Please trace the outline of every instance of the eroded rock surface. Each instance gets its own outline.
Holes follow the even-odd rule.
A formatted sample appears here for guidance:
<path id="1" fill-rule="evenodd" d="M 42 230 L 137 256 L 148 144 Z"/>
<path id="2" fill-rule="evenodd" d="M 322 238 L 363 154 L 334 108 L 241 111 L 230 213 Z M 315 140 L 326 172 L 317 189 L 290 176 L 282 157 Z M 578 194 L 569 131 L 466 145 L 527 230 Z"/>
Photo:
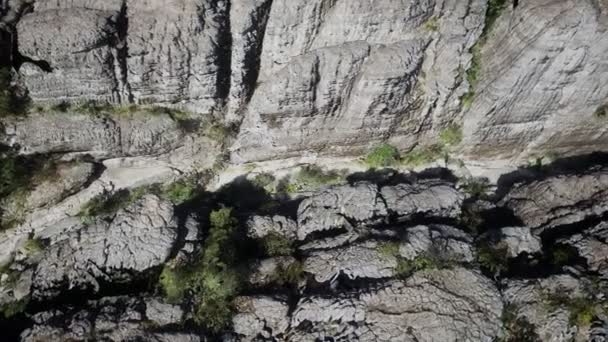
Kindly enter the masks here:
<path id="1" fill-rule="evenodd" d="M 604 169 L 594 169 L 579 175 L 562 175 L 518 185 L 512 188 L 501 202 L 505 206 L 513 211 L 518 218 L 526 225 L 535 228 L 547 228 L 579 222 L 589 218 L 597 217 L 608 211 L 608 207 L 605 205 L 608 194 L 608 171 Z"/>
<path id="2" fill-rule="evenodd" d="M 43 299 L 55 296 L 65 289 L 87 289 L 98 290 L 100 281 L 125 281 L 138 274 L 165 262 L 170 254 L 177 236 L 177 226 L 170 203 L 162 201 L 154 195 L 147 195 L 131 206 L 120 210 L 110 222 L 100 219 L 94 223 L 79 230 L 66 234 L 63 241 L 58 241 L 48 248 L 34 275 L 33 286 L 33 294 L 35 298 Z"/>

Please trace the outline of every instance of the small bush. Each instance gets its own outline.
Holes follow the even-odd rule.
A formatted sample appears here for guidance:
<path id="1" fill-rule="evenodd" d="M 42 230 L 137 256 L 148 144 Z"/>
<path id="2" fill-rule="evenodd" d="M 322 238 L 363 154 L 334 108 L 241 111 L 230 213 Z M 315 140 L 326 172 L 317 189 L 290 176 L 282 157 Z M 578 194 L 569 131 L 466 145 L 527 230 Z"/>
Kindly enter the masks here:
<path id="1" fill-rule="evenodd" d="M 602 119 L 608 117 L 608 104 L 606 104 L 601 106 L 594 112 L 594 116 L 597 118 Z"/>
<path id="2" fill-rule="evenodd" d="M 378 251 L 379 253 L 387 257 L 399 257 L 400 244 L 397 242 L 387 242 L 389 243 L 384 243 L 380 245 L 379 244 Z"/>
<path id="3" fill-rule="evenodd" d="M 463 191 L 469 195 L 474 198 L 482 198 L 486 195 L 489 190 L 490 185 L 489 184 L 489 180 L 486 178 L 474 178 L 472 177 L 467 179 L 462 186 Z"/>
<path id="4" fill-rule="evenodd" d="M 423 26 L 425 30 L 432 32 L 437 32 L 439 29 L 439 25 L 438 18 L 436 17 L 431 17 L 425 22 Z"/>
<path id="5" fill-rule="evenodd" d="M 25 311 L 26 308 L 29 303 L 30 299 L 31 298 L 27 297 L 20 300 L 13 302 L 4 304 L 0 306 L 0 310 L 5 318 L 10 318 Z"/>
<path id="6" fill-rule="evenodd" d="M 443 145 L 447 147 L 453 147 L 459 145 L 462 141 L 463 137 L 462 128 L 456 125 L 451 125 L 440 132 L 440 140 Z"/>
<path id="7" fill-rule="evenodd" d="M 552 310 L 560 308 L 565 308 L 570 312 L 569 321 L 571 325 L 575 325 L 579 327 L 588 327 L 591 323 L 596 314 L 596 312 L 600 306 L 598 301 L 587 297 L 569 297 L 567 291 L 561 291 L 559 288 L 557 291 L 546 296 L 547 309 Z"/>
<path id="8" fill-rule="evenodd" d="M 24 246 L 24 250 L 27 255 L 31 255 L 41 253 L 44 249 L 44 245 L 41 240 L 37 239 L 29 238 L 26 242 Z"/>
<path id="9" fill-rule="evenodd" d="M 232 215 L 232 209 L 224 208 L 212 211 L 209 217 L 210 227 L 209 232 L 204 244 L 201 257 L 192 265 L 181 267 L 166 265 L 160 277 L 159 282 L 167 298 L 175 303 L 181 301 L 186 293 L 192 294 L 194 321 L 211 332 L 218 333 L 228 327 L 233 311 L 232 302 L 238 291 L 242 280 L 235 268 L 236 246 L 236 227 L 237 222 Z"/>
<path id="10" fill-rule="evenodd" d="M 266 172 L 258 174 L 253 178 L 252 183 L 260 188 L 264 189 L 268 192 L 273 192 L 272 186 L 276 179 L 275 178 L 271 173 Z"/>
<path id="11" fill-rule="evenodd" d="M 333 170 L 329 171 L 325 171 L 317 165 L 309 165 L 304 167 L 293 177 L 292 182 L 296 188 L 296 191 L 314 190 L 324 185 L 332 185 L 344 183 L 346 171 L 339 172 Z"/>
<path id="12" fill-rule="evenodd" d="M 365 161 L 368 166 L 372 168 L 378 168 L 385 167 L 394 166 L 398 164 L 400 159 L 400 155 L 398 149 L 391 145 L 387 144 L 383 144 L 373 148 L 371 152 L 366 157 Z"/>
<path id="13" fill-rule="evenodd" d="M 286 267 L 279 266 L 272 280 L 272 282 L 280 286 L 291 285 L 296 285 L 300 283 L 304 278 L 304 267 L 302 263 L 297 260 Z"/>
<path id="14" fill-rule="evenodd" d="M 88 221 L 93 218 L 113 215 L 120 209 L 124 208 L 132 204 L 142 197 L 148 190 L 145 186 L 131 190 L 123 189 L 113 193 L 105 192 L 93 198 L 81 208 L 79 215 L 84 221 Z"/>
<path id="15" fill-rule="evenodd" d="M 181 204 L 190 200 L 202 191 L 202 190 L 194 178 L 191 177 L 178 180 L 170 184 L 164 186 L 162 191 L 163 197 L 169 200 L 173 203 L 177 205 Z"/>
<path id="16" fill-rule="evenodd" d="M 502 273 L 508 269 L 508 249 L 506 245 L 502 244 L 495 245 L 484 245 L 478 248 L 478 262 L 480 266 L 486 269 L 492 273 L 496 276 L 500 275 Z"/>
<path id="17" fill-rule="evenodd" d="M 93 100 L 89 100 L 81 104 L 77 107 L 75 111 L 92 115 L 97 115 L 103 112 L 112 111 L 116 109 L 110 104 L 105 102 L 101 103 Z"/>
<path id="18" fill-rule="evenodd" d="M 558 244 L 552 249 L 551 258 L 551 262 L 554 266 L 559 267 L 570 263 L 573 258 L 577 257 L 578 253 L 577 253 L 576 249 L 570 246 Z"/>
<path id="19" fill-rule="evenodd" d="M 285 256 L 293 254 L 294 251 L 292 242 L 284 237 L 279 235 L 275 233 L 271 233 L 260 240 L 266 256 Z"/>

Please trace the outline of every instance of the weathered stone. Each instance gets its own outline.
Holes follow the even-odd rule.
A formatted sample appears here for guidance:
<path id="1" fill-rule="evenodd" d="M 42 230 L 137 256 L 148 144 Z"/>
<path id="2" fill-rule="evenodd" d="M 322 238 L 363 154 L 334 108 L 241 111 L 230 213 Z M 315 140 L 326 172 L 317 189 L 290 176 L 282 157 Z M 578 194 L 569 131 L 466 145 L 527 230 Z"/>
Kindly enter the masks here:
<path id="1" fill-rule="evenodd" d="M 431 225 L 427 226 L 417 226 L 405 229 L 405 240 L 400 243 L 399 249 L 399 253 L 401 257 L 411 260 L 419 256 L 424 256 L 448 262 L 469 263 L 475 261 L 475 254 L 473 244 L 473 238 L 468 234 L 451 226 L 441 225 Z"/>
<path id="2" fill-rule="evenodd" d="M 38 313 L 33 316 L 33 326 L 22 333 L 21 340 L 34 342 L 43 340 L 76 341 L 98 340 L 119 341 L 144 341 L 167 342 L 171 341 L 186 342 L 194 342 L 205 341 L 206 337 L 191 333 L 184 333 L 163 329 L 163 332 L 154 332 L 151 328 L 151 322 L 161 329 L 177 322 L 170 316 L 173 312 L 168 314 L 164 312 L 158 314 L 164 317 L 148 322 L 147 315 L 150 311 L 150 303 L 158 303 L 157 299 L 149 298 L 125 297 L 106 297 L 96 301 L 91 301 L 86 304 L 84 309 L 78 311 L 58 309 Z"/>
<path id="3" fill-rule="evenodd" d="M 598 272 L 604 275 L 608 275 L 608 222 L 604 222 L 585 230 L 566 239 L 560 240 L 560 242 L 570 245 L 577 249 L 579 256 L 585 259 L 588 267 L 591 271 Z"/>
<path id="4" fill-rule="evenodd" d="M 351 279 L 362 278 L 386 278 L 394 276 L 396 272 L 397 263 L 396 256 L 388 255 L 383 254 L 380 248 L 382 244 L 371 241 L 364 243 L 323 251 L 318 251 L 310 253 L 304 261 L 304 270 L 309 273 L 313 274 L 316 280 L 321 283 L 333 280 L 341 274 Z"/>
<path id="5" fill-rule="evenodd" d="M 394 281 L 382 287 L 365 291 L 341 294 L 333 298 L 319 296 L 303 298 L 298 304 L 292 318 L 291 340 L 302 341 L 323 338 L 364 341 L 457 341 L 464 340 L 491 341 L 498 336 L 501 328 L 500 320 L 502 305 L 499 292 L 490 280 L 475 272 L 459 268 L 451 270 L 438 270 L 419 272 L 404 281 Z M 309 324 L 313 327 L 305 328 Z"/>
<path id="6" fill-rule="evenodd" d="M 604 205 L 608 199 L 608 172 L 603 169 L 594 169 L 578 175 L 561 175 L 514 186 L 501 201 L 502 205 L 512 210 L 517 217 L 522 220 L 524 224 L 533 228 L 542 227 L 550 228 L 556 226 L 574 223 L 603 214 L 608 211 L 608 206 Z"/>
<path id="7" fill-rule="evenodd" d="M 65 240 L 49 247 L 35 272 L 33 284 L 35 298 L 43 299 L 52 297 L 67 289 L 92 289 L 96 291 L 99 287 L 98 280 L 111 281 L 122 281 L 130 279 L 131 275 L 148 270 L 165 262 L 169 256 L 177 235 L 177 226 L 173 214 L 173 208 L 170 203 L 161 200 L 153 195 L 146 195 L 140 200 L 118 212 L 110 223 L 101 219 L 89 226 L 78 231 L 69 233 Z"/>
<path id="8" fill-rule="evenodd" d="M 247 224 L 248 230 L 247 235 L 252 238 L 263 238 L 271 234 L 283 237 L 292 240 L 296 240 L 296 234 L 297 226 L 296 222 L 286 217 L 277 215 L 273 216 L 254 216 L 248 220 Z"/>
<path id="9" fill-rule="evenodd" d="M 350 185 L 333 187 L 316 193 L 312 196 L 306 199 L 299 205 L 298 212 L 298 229 L 297 236 L 299 240 L 303 240 L 313 232 L 318 232 L 327 231 L 335 229 L 345 229 L 349 230 L 353 229 L 351 222 L 360 225 L 368 224 L 383 218 L 387 215 L 386 207 L 380 196 L 377 186 L 369 183 L 362 182 L 352 186 Z"/>
<path id="10" fill-rule="evenodd" d="M 255 263 L 251 268 L 251 273 L 248 278 L 248 282 L 252 285 L 261 287 L 272 284 L 272 283 L 277 281 L 281 271 L 284 272 L 293 264 L 298 261 L 292 257 L 283 256 L 281 257 L 276 257 L 263 259 Z"/>
<path id="11" fill-rule="evenodd" d="M 414 216 L 431 218 L 434 217 L 455 218 L 459 216 L 464 195 L 455 189 L 453 184 L 437 180 L 431 180 L 408 184 L 401 184 L 394 186 L 386 186 L 381 189 L 381 194 L 385 201 L 389 212 L 395 214 L 401 219 L 409 219 Z"/>
<path id="12" fill-rule="evenodd" d="M 532 230 L 528 227 L 505 227 L 500 229 L 500 242 L 506 246 L 509 257 L 514 258 L 523 253 L 531 254 L 540 253 L 542 248 L 542 245 L 540 237 L 532 233 Z"/>
<path id="13" fill-rule="evenodd" d="M 235 300 L 237 313 L 232 319 L 235 333 L 242 336 L 244 341 L 255 341 L 259 338 L 268 338 L 280 336 L 286 331 L 289 325 L 289 320 L 288 316 L 289 308 L 287 302 L 283 299 L 265 296 L 253 296 L 249 297 L 239 297 Z"/>

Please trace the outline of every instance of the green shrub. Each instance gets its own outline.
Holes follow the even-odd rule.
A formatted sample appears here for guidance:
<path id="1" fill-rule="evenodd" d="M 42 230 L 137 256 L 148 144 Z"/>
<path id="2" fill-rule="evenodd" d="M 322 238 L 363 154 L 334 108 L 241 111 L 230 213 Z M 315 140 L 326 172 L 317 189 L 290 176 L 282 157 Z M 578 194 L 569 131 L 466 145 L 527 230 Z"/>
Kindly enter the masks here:
<path id="1" fill-rule="evenodd" d="M 596 310 L 601 309 L 601 303 L 594 299 L 580 296 L 572 297 L 568 297 L 568 292 L 559 289 L 553 293 L 547 295 L 545 299 L 548 310 L 555 310 L 559 308 L 564 308 L 570 312 L 569 321 L 570 325 L 575 325 L 579 327 L 588 327 L 591 323 L 596 314 Z"/>
<path id="2" fill-rule="evenodd" d="M 412 259 L 398 258 L 396 272 L 398 276 L 402 277 L 406 277 L 416 272 L 429 269 L 434 269 L 445 268 L 446 264 L 445 264 L 439 260 L 428 255 L 420 255 Z"/>
<path id="3" fill-rule="evenodd" d="M 397 242 L 387 242 L 389 243 L 384 243 L 379 245 L 378 250 L 379 253 L 384 256 L 389 257 L 399 257 L 400 244 Z"/>
<path id="4" fill-rule="evenodd" d="M 316 189 L 324 185 L 334 185 L 344 183 L 346 171 L 334 171 L 336 170 L 324 171 L 321 167 L 314 165 L 309 165 L 304 167 L 293 177 L 292 182 L 294 185 L 296 192 Z"/>
<path id="5" fill-rule="evenodd" d="M 194 319 L 196 323 L 212 332 L 218 333 L 227 328 L 233 313 L 232 302 L 238 291 L 242 280 L 240 275 L 236 270 L 236 234 L 237 223 L 232 214 L 232 210 L 228 208 L 212 211 L 209 217 L 210 225 L 209 232 L 202 249 L 202 256 L 192 265 L 181 267 L 166 265 L 160 277 L 159 282 L 167 298 L 175 303 L 181 301 L 186 293 L 192 293 Z"/>
<path id="6" fill-rule="evenodd" d="M 602 119 L 608 117 L 608 104 L 605 104 L 601 106 L 594 112 L 594 117 Z"/>
<path id="7" fill-rule="evenodd" d="M 576 249 L 570 246 L 558 244 L 558 245 L 554 246 L 551 253 L 551 262 L 554 266 L 559 267 L 567 264 L 574 258 L 578 255 Z"/>
<path id="8" fill-rule="evenodd" d="M 141 187 L 130 190 L 123 189 L 113 193 L 105 192 L 97 196 L 92 199 L 82 207 L 78 215 L 85 221 L 88 221 L 93 218 L 113 215 L 120 209 L 124 208 L 132 204 L 142 197 L 145 193 L 149 191 L 149 188 L 145 187 Z"/>
<path id="9" fill-rule="evenodd" d="M 469 195 L 474 198 L 482 198 L 486 195 L 489 190 L 489 180 L 486 178 L 477 178 L 471 177 L 466 179 L 466 180 L 462 186 L 463 191 Z"/>
<path id="10" fill-rule="evenodd" d="M 400 155 L 398 149 L 391 145 L 387 144 L 383 144 L 373 148 L 371 152 L 366 157 L 365 161 L 368 166 L 372 168 L 378 168 L 385 167 L 394 166 L 398 164 L 400 159 Z"/>
<path id="11" fill-rule="evenodd" d="M 266 172 L 258 174 L 253 178 L 252 183 L 255 185 L 266 190 L 268 192 L 273 192 L 272 186 L 276 179 L 275 178 L 273 174 Z"/>
<path id="12" fill-rule="evenodd" d="M 462 128 L 456 125 L 450 125 L 450 126 L 442 130 L 439 135 L 441 144 L 446 147 L 453 147 L 459 145 L 462 141 L 463 137 Z"/>
<path id="13" fill-rule="evenodd" d="M 173 203 L 177 205 L 181 204 L 190 200 L 202 191 L 202 190 L 196 181 L 193 177 L 187 177 L 189 178 L 184 178 L 164 186 L 162 191 L 163 197 L 169 200 Z"/>
<path id="14" fill-rule="evenodd" d="M 26 308 L 29 303 L 30 299 L 31 298 L 27 297 L 20 300 L 14 302 L 8 303 L 6 303 L 0 306 L 0 310 L 5 318 L 10 318 L 25 311 Z"/>
<path id="15" fill-rule="evenodd" d="M 29 238 L 26 242 L 24 246 L 24 250 L 27 255 L 31 255 L 41 253 L 44 249 L 44 245 L 41 240 L 37 239 Z"/>
<path id="16" fill-rule="evenodd" d="M 293 254 L 294 251 L 292 242 L 286 238 L 282 236 L 275 233 L 272 233 L 260 239 L 266 256 L 284 256 Z"/>
<path id="17" fill-rule="evenodd" d="M 425 22 L 423 26 L 425 30 L 432 32 L 437 32 L 439 29 L 439 25 L 438 18 L 436 17 L 431 17 Z"/>
<path id="18" fill-rule="evenodd" d="M 101 103 L 93 100 L 89 100 L 81 104 L 77 107 L 75 111 L 80 113 L 84 113 L 92 115 L 97 115 L 103 112 L 115 111 L 115 107 L 110 104 L 105 102 Z"/>
<path id="19" fill-rule="evenodd" d="M 478 248 L 478 254 L 477 259 L 480 266 L 486 269 L 492 273 L 496 276 L 500 275 L 502 273 L 508 269 L 508 249 L 506 245 L 500 243 L 495 245 L 484 245 Z"/>
<path id="20" fill-rule="evenodd" d="M 295 261 L 287 266 L 288 267 L 279 266 L 273 277 L 272 282 L 276 284 L 281 286 L 290 285 L 296 285 L 300 283 L 304 278 L 304 268 L 303 264 L 299 261 Z"/>

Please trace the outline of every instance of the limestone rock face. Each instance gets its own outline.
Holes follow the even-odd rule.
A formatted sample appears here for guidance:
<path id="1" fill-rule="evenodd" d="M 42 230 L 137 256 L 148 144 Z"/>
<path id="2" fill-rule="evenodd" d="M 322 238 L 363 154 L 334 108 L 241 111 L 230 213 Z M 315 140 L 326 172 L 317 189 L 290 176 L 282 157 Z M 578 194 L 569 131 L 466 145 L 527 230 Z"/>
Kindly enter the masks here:
<path id="1" fill-rule="evenodd" d="M 388 138 L 401 147 L 408 148 L 433 126 L 439 127 L 454 116 L 458 108 L 458 97 L 466 91 L 460 70 L 468 68 L 471 56 L 468 51 L 481 32 L 485 8 L 484 1 L 384 1 L 380 4 L 367 1 L 282 0 L 273 2 L 268 19 L 261 57 L 259 84 L 248 107 L 239 139 L 234 147 L 233 160 L 263 160 L 279 156 L 288 157 L 298 155 L 304 151 L 335 154 L 359 152 L 371 143 Z"/>
<path id="2" fill-rule="evenodd" d="M 572 246 L 577 249 L 579 255 L 585 259 L 590 270 L 598 272 L 605 276 L 608 275 L 608 222 L 604 222 L 585 230 L 579 234 L 575 234 L 567 239 L 562 240 L 561 242 Z"/>
<path id="3" fill-rule="evenodd" d="M 475 159 L 493 159 L 511 158 L 516 159 L 520 156 L 572 153 L 578 154 L 605 149 L 608 138 L 603 120 L 593 115 L 597 110 L 608 102 L 608 91 L 607 82 L 608 66 L 603 62 L 608 51 L 608 7 L 605 1 L 570 1 L 537 0 L 533 1 L 520 1 L 515 9 L 508 5 L 496 22 L 488 40 L 482 47 L 474 99 L 470 109 L 463 111 L 466 153 Z"/>
<path id="4" fill-rule="evenodd" d="M 25 118 L 11 120 L 5 123 L 4 132 L 0 131 L 0 138 L 4 144 L 18 147 L 21 154 L 54 153 L 87 153 L 95 157 L 104 158 L 150 155 L 157 155 L 175 150 L 184 144 L 184 133 L 180 128 L 178 123 L 166 114 L 155 115 L 148 113 L 138 113 L 122 116 L 94 116 L 85 114 L 63 113 L 45 113 L 31 115 Z"/>
<path id="5" fill-rule="evenodd" d="M 306 199 L 299 205 L 298 212 L 298 239 L 303 240 L 309 235 L 314 232 L 328 231 L 334 229 L 344 229 L 351 230 L 354 228 L 351 222 L 356 222 L 360 224 L 370 223 L 387 215 L 386 206 L 380 196 L 377 185 L 363 182 L 352 186 L 348 185 L 335 187 L 321 191 Z"/>
<path id="6" fill-rule="evenodd" d="M 229 48 L 218 44 L 227 40 L 228 11 L 227 2 L 205 1 L 199 4 L 195 1 L 128 1 L 116 0 L 100 2 L 96 1 L 37 1 L 35 10 L 23 18 L 18 25 L 19 45 L 21 53 L 34 59 L 47 61 L 53 69 L 52 73 L 47 73 L 32 65 L 26 65 L 23 72 L 32 97 L 43 102 L 57 102 L 61 100 L 80 102 L 87 100 L 116 103 L 152 103 L 196 108 L 203 113 L 212 112 L 227 92 L 226 74 L 230 76 L 229 53 L 223 50 Z"/>
<path id="7" fill-rule="evenodd" d="M 401 184 L 394 186 L 388 186 L 381 189 L 382 196 L 386 202 L 389 212 L 393 213 L 403 219 L 407 219 L 411 218 L 415 215 L 425 217 L 459 217 L 462 202 L 464 198 L 463 194 L 456 190 L 452 184 L 445 182 L 432 180 L 430 181 L 424 181 L 413 184 Z"/>
<path id="8" fill-rule="evenodd" d="M 396 275 L 397 260 L 395 256 L 382 254 L 379 243 L 371 241 L 361 244 L 357 244 L 325 251 L 319 251 L 313 252 L 304 260 L 304 270 L 314 275 L 316 281 L 321 283 L 329 281 L 337 277 L 342 274 L 351 279 L 362 278 L 388 278 Z"/>
<path id="9" fill-rule="evenodd" d="M 599 216 L 608 210 L 605 204 L 608 193 L 608 171 L 604 169 L 593 169 L 578 175 L 564 175 L 556 176 L 513 187 L 500 203 L 513 211 L 518 218 L 526 225 L 534 228 L 541 227 L 552 227 L 579 222 L 585 219 Z"/>
<path id="10" fill-rule="evenodd" d="M 259 338 L 266 339 L 282 335 L 287 329 L 289 325 L 288 315 L 289 307 L 284 299 L 265 296 L 253 296 L 251 297 L 240 297 L 236 299 L 237 314 L 233 318 L 234 331 L 238 335 L 243 336 L 245 341 L 255 341 Z"/>
<path id="11" fill-rule="evenodd" d="M 500 318 L 502 307 L 499 293 L 494 285 L 486 278 L 476 273 L 463 269 L 457 268 L 453 270 L 440 270 L 420 272 L 405 281 L 395 281 L 379 288 L 361 293 L 345 293 L 334 298 L 310 297 L 301 300 L 293 314 L 291 324 L 295 329 L 291 338 L 296 341 L 303 341 L 324 338 L 364 341 L 454 341 L 462 340 L 492 341 L 500 329 Z M 308 322 L 313 326 L 306 329 L 304 322 Z"/>
<path id="12" fill-rule="evenodd" d="M 177 227 L 173 214 L 173 209 L 170 203 L 162 201 L 154 195 L 147 195 L 131 206 L 119 211 L 111 222 L 100 219 L 95 223 L 80 230 L 66 234 L 64 241 L 59 241 L 48 248 L 34 275 L 33 286 L 33 297 L 41 299 L 52 297 L 67 289 L 98 289 L 100 281 L 124 281 L 139 273 L 164 263 L 169 256 L 177 235 Z"/>
<path id="13" fill-rule="evenodd" d="M 166 341 L 191 342 L 206 341 L 205 337 L 194 334 L 175 332 L 165 327 L 181 323 L 180 315 L 174 315 L 180 308 L 165 304 L 164 310 L 151 315 L 151 309 L 159 305 L 157 300 L 153 298 L 124 297 L 106 297 L 96 301 L 88 302 L 85 309 L 77 311 L 57 309 L 38 313 L 33 318 L 34 326 L 21 334 L 21 341 L 62 340 L 82 341 L 96 339 L 118 341 L 136 341 L 141 340 L 162 342 Z M 150 329 L 151 323 L 164 330 L 157 332 Z"/>

